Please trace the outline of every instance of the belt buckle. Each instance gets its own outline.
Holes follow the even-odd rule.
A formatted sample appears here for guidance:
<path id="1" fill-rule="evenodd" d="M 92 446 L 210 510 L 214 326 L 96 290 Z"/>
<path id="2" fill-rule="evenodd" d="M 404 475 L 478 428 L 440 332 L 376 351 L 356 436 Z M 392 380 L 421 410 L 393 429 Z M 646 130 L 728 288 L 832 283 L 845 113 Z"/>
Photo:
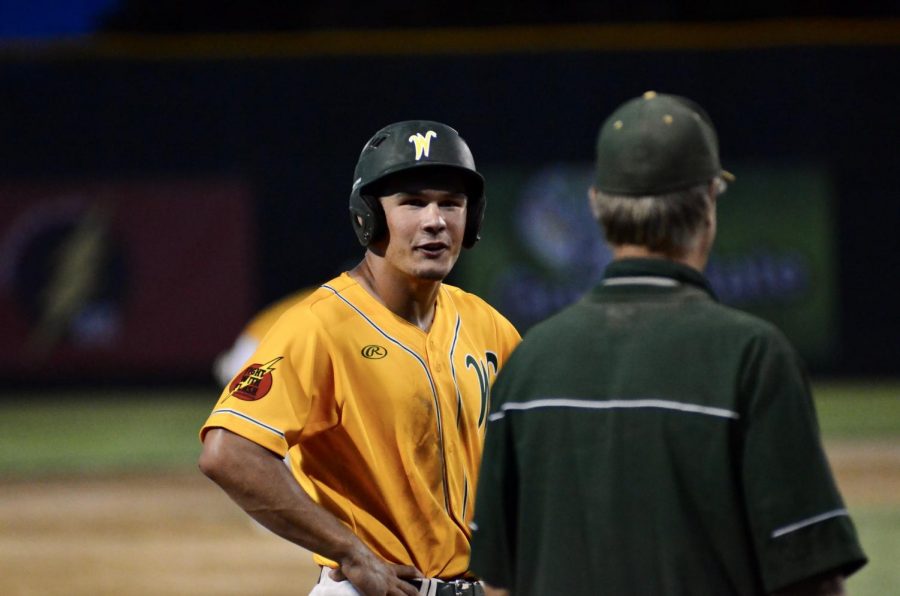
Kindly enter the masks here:
<path id="1" fill-rule="evenodd" d="M 456 579 L 449 582 L 453 587 L 454 591 L 454 596 L 468 596 L 474 593 L 472 589 L 472 583 L 462 579 Z"/>

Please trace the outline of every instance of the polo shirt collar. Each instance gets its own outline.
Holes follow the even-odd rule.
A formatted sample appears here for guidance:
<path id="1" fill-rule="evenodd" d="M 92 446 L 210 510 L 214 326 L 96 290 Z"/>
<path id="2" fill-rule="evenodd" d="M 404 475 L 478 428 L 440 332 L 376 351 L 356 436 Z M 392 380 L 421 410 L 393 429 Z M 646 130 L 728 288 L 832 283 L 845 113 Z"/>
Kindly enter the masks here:
<path id="1" fill-rule="evenodd" d="M 716 295 L 705 276 L 695 269 L 686 265 L 666 259 L 648 258 L 631 258 L 612 261 L 606 268 L 601 286 L 608 287 L 631 285 L 640 285 L 664 287 L 676 287 L 681 283 L 697 287 L 710 295 L 713 299 L 717 299 Z"/>

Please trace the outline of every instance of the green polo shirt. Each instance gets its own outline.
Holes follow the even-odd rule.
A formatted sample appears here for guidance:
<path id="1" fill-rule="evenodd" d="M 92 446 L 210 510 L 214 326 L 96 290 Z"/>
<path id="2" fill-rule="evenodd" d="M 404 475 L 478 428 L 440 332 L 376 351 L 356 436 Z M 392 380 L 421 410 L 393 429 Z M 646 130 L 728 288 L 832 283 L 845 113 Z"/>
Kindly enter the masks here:
<path id="1" fill-rule="evenodd" d="M 488 583 L 512 589 L 515 596 L 586 595 L 762 594 L 832 569 L 851 574 L 866 562 L 822 449 L 809 386 L 798 356 L 780 332 L 764 321 L 718 303 L 704 277 L 689 267 L 659 259 L 634 259 L 612 262 L 602 283 L 579 302 L 531 329 L 500 373 L 492 391 L 492 403 L 476 503 L 471 569 Z"/>

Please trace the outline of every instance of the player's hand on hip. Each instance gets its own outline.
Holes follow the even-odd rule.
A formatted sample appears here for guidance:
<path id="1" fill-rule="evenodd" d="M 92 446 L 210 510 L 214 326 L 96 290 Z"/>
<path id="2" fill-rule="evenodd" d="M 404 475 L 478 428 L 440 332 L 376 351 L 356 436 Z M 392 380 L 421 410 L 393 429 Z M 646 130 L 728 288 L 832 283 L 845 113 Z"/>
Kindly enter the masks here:
<path id="1" fill-rule="evenodd" d="M 421 577 L 421 572 L 410 566 L 393 564 L 382 561 L 370 553 L 370 556 L 348 562 L 343 562 L 341 567 L 332 571 L 330 576 L 336 581 L 349 580 L 356 590 L 364 596 L 418 596 L 418 590 L 406 580 Z"/>

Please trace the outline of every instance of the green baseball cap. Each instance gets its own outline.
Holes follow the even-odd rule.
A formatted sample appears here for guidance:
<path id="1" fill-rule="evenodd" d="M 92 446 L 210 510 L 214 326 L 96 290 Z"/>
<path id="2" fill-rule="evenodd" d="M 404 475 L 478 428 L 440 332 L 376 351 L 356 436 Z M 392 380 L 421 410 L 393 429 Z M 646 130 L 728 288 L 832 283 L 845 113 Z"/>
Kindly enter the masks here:
<path id="1" fill-rule="evenodd" d="M 630 100 L 618 107 L 603 124 L 598 135 L 595 188 L 608 194 L 641 196 L 659 194 L 680 190 L 720 176 L 729 182 L 734 180 L 734 176 L 721 168 L 716 131 L 708 115 L 698 104 L 684 97 L 648 91 L 641 96 Z"/>

